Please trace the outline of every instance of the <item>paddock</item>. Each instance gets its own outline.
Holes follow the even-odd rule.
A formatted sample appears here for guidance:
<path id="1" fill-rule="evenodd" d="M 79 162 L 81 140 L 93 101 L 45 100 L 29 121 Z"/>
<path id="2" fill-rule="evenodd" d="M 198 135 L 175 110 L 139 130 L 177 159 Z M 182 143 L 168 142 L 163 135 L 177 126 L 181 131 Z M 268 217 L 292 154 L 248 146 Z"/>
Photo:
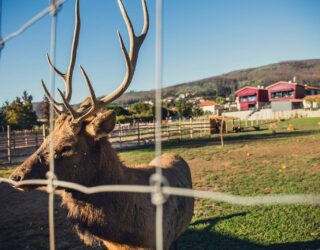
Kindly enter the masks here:
<path id="1" fill-rule="evenodd" d="M 200 190 L 219 191 L 244 196 L 251 196 L 277 194 L 285 193 L 292 194 L 300 193 L 315 194 L 319 192 L 320 178 L 320 159 L 318 153 L 320 149 L 319 119 L 296 119 L 278 123 L 276 134 L 269 130 L 264 130 L 248 133 L 226 134 L 224 149 L 219 146 L 220 142 L 218 136 L 215 140 L 209 137 L 186 139 L 182 142 L 164 142 L 164 152 L 179 153 L 186 159 L 191 168 L 194 188 Z M 253 206 L 247 207 L 201 199 L 197 199 L 194 217 L 189 228 L 178 242 L 179 249 L 320 249 L 319 233 L 320 217 L 320 210 L 318 205 L 285 205 Z M 0 203 L 3 207 L 0 211 L 0 243 L 1 249 L 48 249 L 48 229 L 47 194 L 36 191 L 21 193 L 4 184 L 0 184 Z M 55 215 L 57 249 L 100 249 L 86 247 L 73 232 L 70 225 L 66 219 L 66 211 L 60 207 L 56 198 Z M 121 150 L 120 155 L 121 159 L 130 165 L 146 163 L 153 158 L 153 148 L 149 146 L 141 149 Z M 293 124 L 297 130 L 289 132 L 286 129 L 288 123 Z M 6 170 L 2 167 L 0 174 L 6 176 L 10 173 L 11 167 Z M 287 152 L 287 157 L 282 156 L 283 151 Z"/>

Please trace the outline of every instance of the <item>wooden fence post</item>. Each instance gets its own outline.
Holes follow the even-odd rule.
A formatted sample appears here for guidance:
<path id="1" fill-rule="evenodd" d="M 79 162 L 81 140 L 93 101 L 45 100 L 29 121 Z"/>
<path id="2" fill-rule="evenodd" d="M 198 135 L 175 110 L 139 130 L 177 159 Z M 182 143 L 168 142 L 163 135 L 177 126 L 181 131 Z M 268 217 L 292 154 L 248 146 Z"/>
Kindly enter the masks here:
<path id="1" fill-rule="evenodd" d="M 225 133 L 228 134 L 228 120 L 226 120 L 225 123 Z"/>
<path id="2" fill-rule="evenodd" d="M 12 162 L 11 151 L 11 129 L 9 125 L 7 125 L 7 150 L 8 162 L 10 163 Z"/>
<path id="3" fill-rule="evenodd" d="M 190 120 L 190 138 L 193 138 L 193 121 L 191 117 Z"/>
<path id="4" fill-rule="evenodd" d="M 181 126 L 181 118 L 179 118 L 178 128 L 179 132 L 179 136 L 180 140 L 182 139 L 182 135 Z"/>
<path id="5" fill-rule="evenodd" d="M 140 145 L 140 129 L 139 120 L 138 122 L 137 129 L 138 141 L 138 145 Z"/>
<path id="6" fill-rule="evenodd" d="M 37 148 L 38 146 L 38 132 L 39 131 L 35 130 L 35 134 L 36 138 L 35 136 L 35 142 Z"/>
<path id="7" fill-rule="evenodd" d="M 170 139 L 170 130 L 168 120 L 167 122 L 167 134 L 168 142 Z"/>
<path id="8" fill-rule="evenodd" d="M 154 119 L 153 124 L 153 134 L 154 144 L 156 140 L 156 122 Z"/>
<path id="9" fill-rule="evenodd" d="M 24 136 L 25 142 L 25 146 L 28 146 L 28 141 L 27 130 L 24 130 Z"/>
<path id="10" fill-rule="evenodd" d="M 43 124 L 42 127 L 42 132 L 43 142 L 45 140 L 46 134 L 45 124 Z"/>
<path id="11" fill-rule="evenodd" d="M 224 123 L 224 118 L 222 118 L 220 126 L 220 132 L 221 146 L 223 149 L 224 145 L 223 133 Z"/>
<path id="12" fill-rule="evenodd" d="M 121 139 L 122 133 L 122 127 L 120 122 L 119 125 L 119 144 L 121 149 L 122 147 L 122 137 Z"/>
<path id="13" fill-rule="evenodd" d="M 16 140 L 15 131 L 12 131 L 12 133 L 13 139 L 12 137 L 13 141 L 13 149 L 17 148 L 16 147 Z"/>

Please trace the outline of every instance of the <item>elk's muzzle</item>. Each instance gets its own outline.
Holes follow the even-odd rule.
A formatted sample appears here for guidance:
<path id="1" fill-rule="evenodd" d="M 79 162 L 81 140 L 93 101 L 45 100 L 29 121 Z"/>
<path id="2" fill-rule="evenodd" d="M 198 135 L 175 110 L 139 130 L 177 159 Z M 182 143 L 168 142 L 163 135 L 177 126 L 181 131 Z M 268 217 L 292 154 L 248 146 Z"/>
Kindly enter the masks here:
<path id="1" fill-rule="evenodd" d="M 39 156 L 35 155 L 32 155 L 19 166 L 18 166 L 10 176 L 9 179 L 18 183 L 25 180 L 36 179 L 44 179 L 45 177 L 46 169 L 47 169 L 45 165 Z M 13 185 L 13 187 L 18 189 L 20 190 L 24 190 L 32 188 L 34 188 L 37 186 L 28 186 Z"/>

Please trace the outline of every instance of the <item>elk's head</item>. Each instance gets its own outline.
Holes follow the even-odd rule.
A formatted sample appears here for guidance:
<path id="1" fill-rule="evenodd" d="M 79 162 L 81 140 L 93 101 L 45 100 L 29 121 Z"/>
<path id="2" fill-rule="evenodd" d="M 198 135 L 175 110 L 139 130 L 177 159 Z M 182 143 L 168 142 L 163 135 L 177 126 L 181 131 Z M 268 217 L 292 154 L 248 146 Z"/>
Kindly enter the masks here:
<path id="1" fill-rule="evenodd" d="M 131 22 L 121 0 L 117 0 L 128 30 L 130 41 L 130 52 L 127 51 L 120 33 L 118 32 L 120 47 L 126 63 L 126 74 L 123 81 L 115 91 L 101 98 L 97 98 L 94 91 L 88 76 L 82 66 L 80 67 L 91 96 L 85 100 L 77 110 L 70 105 L 70 101 L 72 93 L 72 77 L 74 69 L 79 38 L 80 28 L 79 0 L 76 0 L 75 17 L 75 27 L 69 66 L 67 72 L 63 73 L 55 67 L 48 56 L 48 62 L 56 73 L 64 80 L 66 88 L 65 93 L 58 89 L 62 99 L 61 103 L 57 102 L 51 95 L 42 80 L 42 85 L 47 96 L 53 108 L 57 114 L 54 130 L 49 135 L 42 144 L 39 149 L 19 166 L 15 170 L 10 178 L 17 182 L 29 179 L 44 179 L 46 173 L 49 169 L 50 155 L 55 164 L 55 173 L 59 179 L 84 184 L 95 175 L 96 163 L 99 157 L 99 141 L 104 139 L 113 129 L 115 125 L 115 114 L 111 111 L 102 111 L 105 106 L 123 94 L 130 84 L 135 70 L 139 51 L 148 31 L 149 23 L 148 13 L 145 0 L 141 0 L 144 17 L 144 25 L 140 35 L 136 36 Z"/>

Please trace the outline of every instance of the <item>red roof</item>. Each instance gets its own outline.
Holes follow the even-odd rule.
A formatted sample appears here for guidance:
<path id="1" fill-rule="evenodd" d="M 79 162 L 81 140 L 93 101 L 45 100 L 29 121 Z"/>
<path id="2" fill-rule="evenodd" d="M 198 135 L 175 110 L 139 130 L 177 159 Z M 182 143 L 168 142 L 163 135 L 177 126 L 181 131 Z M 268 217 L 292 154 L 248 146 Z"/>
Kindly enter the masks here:
<path id="1" fill-rule="evenodd" d="M 279 81 L 279 82 L 272 84 L 266 87 L 266 89 L 268 89 L 276 85 L 283 84 L 287 84 L 291 85 L 296 86 L 296 85 L 304 87 L 304 86 L 297 83 L 288 82 L 284 81 Z"/>
<path id="2" fill-rule="evenodd" d="M 219 106 L 219 104 L 214 101 L 212 101 L 206 100 L 198 104 L 199 107 L 210 106 Z"/>
<path id="3" fill-rule="evenodd" d="M 258 90 L 259 88 L 251 86 L 246 86 L 240 89 L 235 92 L 237 94 L 239 92 L 243 91 L 245 89 L 249 89 Z"/>

